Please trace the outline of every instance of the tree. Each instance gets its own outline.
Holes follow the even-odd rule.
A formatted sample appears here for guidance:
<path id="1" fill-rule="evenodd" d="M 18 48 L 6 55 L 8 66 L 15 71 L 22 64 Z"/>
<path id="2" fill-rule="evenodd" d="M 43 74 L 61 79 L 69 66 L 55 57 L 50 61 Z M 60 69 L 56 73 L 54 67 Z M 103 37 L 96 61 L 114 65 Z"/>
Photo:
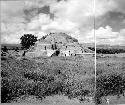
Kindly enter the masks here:
<path id="1" fill-rule="evenodd" d="M 8 50 L 6 46 L 5 45 L 2 49 L 3 52 L 7 52 Z"/>
<path id="2" fill-rule="evenodd" d="M 1 49 L 2 53 L 1 51 L 1 56 L 6 56 L 6 53 L 8 53 L 8 50 L 6 46 L 5 46 Z"/>
<path id="3" fill-rule="evenodd" d="M 28 49 L 29 47 L 34 45 L 37 40 L 37 37 L 31 34 L 23 34 L 25 35 L 20 38 L 22 47 Z"/>

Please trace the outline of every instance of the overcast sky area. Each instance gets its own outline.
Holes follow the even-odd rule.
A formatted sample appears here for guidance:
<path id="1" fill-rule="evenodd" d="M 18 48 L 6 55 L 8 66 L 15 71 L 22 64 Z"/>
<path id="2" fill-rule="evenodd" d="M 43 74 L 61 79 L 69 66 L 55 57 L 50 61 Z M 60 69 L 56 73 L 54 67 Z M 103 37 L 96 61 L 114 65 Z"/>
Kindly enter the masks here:
<path id="1" fill-rule="evenodd" d="M 51 32 L 64 32 L 76 38 L 82 43 L 93 43 L 94 41 L 94 15 L 96 19 L 95 23 L 96 27 L 95 32 L 97 40 L 97 44 L 125 45 L 125 0 L 95 0 L 95 14 L 94 11 L 94 0 L 9 0 L 11 1 L 3 0 L 0 5 L 1 5 L 1 11 L 0 9 L 1 15 L 1 43 L 20 43 L 20 37 L 25 34 L 33 34 L 37 36 L 40 38 L 44 35 L 45 35 Z"/>

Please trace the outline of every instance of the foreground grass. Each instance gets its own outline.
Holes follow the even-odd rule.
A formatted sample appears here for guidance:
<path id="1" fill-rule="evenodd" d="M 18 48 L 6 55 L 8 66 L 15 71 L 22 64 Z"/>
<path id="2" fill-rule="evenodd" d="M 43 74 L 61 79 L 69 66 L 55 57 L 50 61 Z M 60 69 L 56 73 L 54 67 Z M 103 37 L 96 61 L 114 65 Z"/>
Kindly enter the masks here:
<path id="1" fill-rule="evenodd" d="M 102 57 L 101 59 L 101 57 L 97 59 L 97 80 L 96 85 L 97 83 L 96 96 L 96 103 L 99 104 L 104 105 L 106 104 L 106 100 L 104 99 L 109 99 L 109 102 L 113 104 L 123 104 L 123 98 L 122 100 L 123 96 L 125 100 L 124 94 L 125 90 L 125 58 L 123 57 L 111 55 L 105 56 L 107 57 Z M 112 100 L 114 99 L 109 97 L 116 97 L 115 100 Z"/>
<path id="2" fill-rule="evenodd" d="M 32 59 L 23 58 L 19 60 L 13 57 L 9 57 L 1 60 L 1 74 L 2 78 L 1 83 L 1 102 L 4 103 L 10 102 L 16 98 L 25 95 L 32 95 L 37 97 L 41 99 L 41 100 L 48 96 L 59 94 L 62 94 L 69 97 L 70 98 L 79 98 L 79 100 L 83 101 L 85 96 L 93 96 L 94 92 L 94 61 L 90 59 L 89 60 L 81 58 L 81 57 L 68 58 L 62 57 L 42 58 L 38 58 Z"/>

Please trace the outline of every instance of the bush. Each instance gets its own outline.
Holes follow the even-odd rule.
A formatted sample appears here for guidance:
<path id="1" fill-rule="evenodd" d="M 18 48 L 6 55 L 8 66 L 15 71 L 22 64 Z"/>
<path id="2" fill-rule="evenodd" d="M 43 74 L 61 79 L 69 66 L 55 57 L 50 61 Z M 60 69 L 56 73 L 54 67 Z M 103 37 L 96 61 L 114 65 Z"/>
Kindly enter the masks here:
<path id="1" fill-rule="evenodd" d="M 10 102 L 11 101 L 17 97 L 19 97 L 23 95 L 31 95 L 36 96 L 42 99 L 44 97 L 56 94 L 62 94 L 67 96 L 71 98 L 76 97 L 83 96 L 83 97 L 88 94 L 87 91 L 91 93 L 92 92 L 91 90 L 87 90 L 89 85 L 93 83 L 82 79 L 83 80 L 79 80 L 78 75 L 79 77 L 81 73 L 77 70 L 80 70 L 77 68 L 79 67 L 74 64 L 67 63 L 65 59 L 65 61 L 61 60 L 61 64 L 57 58 L 54 58 L 54 59 L 51 63 L 47 61 L 49 59 L 44 60 L 44 63 L 36 63 L 35 60 L 25 59 L 16 60 L 16 58 L 7 58 L 7 60 L 3 60 L 1 64 L 2 74 L 2 81 L 1 86 L 2 84 L 1 99 L 2 103 Z"/>
<path id="2" fill-rule="evenodd" d="M 27 87 L 25 82 L 21 80 L 14 79 L 10 79 L 4 78 L 1 80 L 1 103 L 6 103 L 12 100 L 16 97 L 19 97 L 20 95 L 24 95 L 26 92 Z"/>
<path id="3" fill-rule="evenodd" d="M 110 95 L 114 95 L 112 96 L 116 95 L 119 96 L 120 94 L 124 94 L 125 86 L 125 78 L 121 77 L 123 76 L 119 74 L 111 74 L 107 76 L 106 75 L 98 77 L 97 79 L 96 86 L 97 87 L 96 90 L 95 99 L 96 103 L 99 103 L 97 104 L 101 103 L 101 97 L 104 97 Z"/>
<path id="4" fill-rule="evenodd" d="M 44 75 L 42 73 L 41 75 L 37 73 L 33 72 L 25 72 L 24 75 L 24 77 L 30 80 L 31 79 L 35 81 L 42 81 L 48 78 Z"/>

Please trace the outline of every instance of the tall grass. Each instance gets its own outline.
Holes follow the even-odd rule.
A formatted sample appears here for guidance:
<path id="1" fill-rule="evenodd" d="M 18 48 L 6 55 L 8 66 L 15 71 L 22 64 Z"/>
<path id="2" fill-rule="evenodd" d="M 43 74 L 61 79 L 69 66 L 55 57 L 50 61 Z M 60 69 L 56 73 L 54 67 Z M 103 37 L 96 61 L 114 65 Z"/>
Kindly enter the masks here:
<path id="1" fill-rule="evenodd" d="M 111 57 L 109 58 L 104 58 L 106 59 L 99 58 L 97 61 L 97 80 L 96 85 L 97 85 L 95 97 L 95 101 L 97 104 L 101 104 L 102 102 L 102 98 L 106 98 L 108 96 L 115 96 L 119 98 L 121 94 L 122 95 L 124 96 L 125 86 L 125 62 L 124 58 L 119 57 L 118 59 L 118 57 L 114 58 L 115 57 Z"/>
<path id="2" fill-rule="evenodd" d="M 16 98 L 17 97 L 19 97 L 23 95 L 33 95 L 38 97 L 42 99 L 46 97 L 47 96 L 58 94 L 62 94 L 67 96 L 70 98 L 72 98 L 80 96 L 84 98 L 87 95 L 93 96 L 92 95 L 94 92 L 94 78 L 90 76 L 91 77 L 83 78 L 82 80 L 81 76 L 83 76 L 81 74 L 85 72 L 85 69 L 81 69 L 82 67 L 80 63 L 77 64 L 76 62 L 70 62 L 66 60 L 60 60 L 60 58 L 55 58 L 47 59 L 39 58 L 44 60 L 46 61 L 44 62 L 36 62 L 36 60 L 23 58 L 20 60 L 16 60 L 18 59 L 12 57 L 10 58 L 5 59 L 7 60 L 2 60 L 1 65 L 1 70 L 2 68 L 1 74 L 2 78 L 1 89 L 1 102 L 4 103 L 10 102 Z M 89 69 L 93 69 L 91 67 L 89 68 L 85 67 L 89 70 Z"/>

